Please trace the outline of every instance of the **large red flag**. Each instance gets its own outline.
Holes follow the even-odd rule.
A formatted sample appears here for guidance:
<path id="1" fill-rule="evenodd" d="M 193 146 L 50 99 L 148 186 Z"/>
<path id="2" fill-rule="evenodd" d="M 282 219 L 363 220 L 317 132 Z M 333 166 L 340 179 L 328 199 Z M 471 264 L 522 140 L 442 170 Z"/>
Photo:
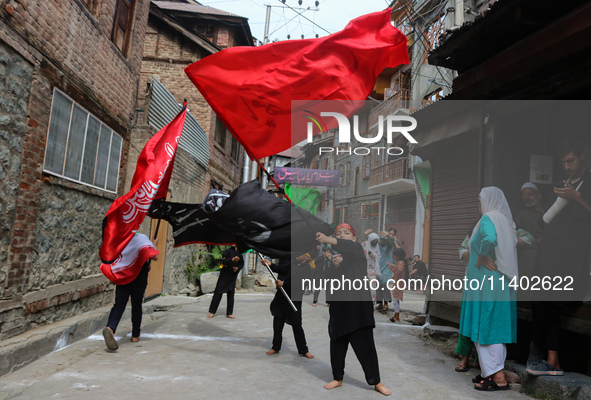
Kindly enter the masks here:
<path id="1" fill-rule="evenodd" d="M 387 67 L 394 67 L 409 62 L 406 37 L 390 24 L 391 7 L 383 11 L 359 17 L 351 21 L 344 30 L 322 38 L 279 42 L 257 47 L 233 47 L 211 55 L 185 68 L 187 74 L 228 129 L 244 147 L 252 158 L 261 158 L 278 153 L 305 139 L 307 131 L 290 132 L 291 100 L 310 100 L 316 103 L 320 100 L 366 100 L 373 89 L 378 75 Z M 350 115 L 363 103 L 352 101 L 343 114 Z M 311 107 L 303 107 L 299 110 L 303 112 Z"/>
<path id="2" fill-rule="evenodd" d="M 116 260 L 130 241 L 141 224 L 153 200 L 166 197 L 178 144 L 184 125 L 187 107 L 186 101 L 181 111 L 171 122 L 152 137 L 146 144 L 139 156 L 129 192 L 120 198 L 116 199 L 108 211 L 103 221 L 103 240 L 99 254 L 102 261 L 109 264 Z"/>

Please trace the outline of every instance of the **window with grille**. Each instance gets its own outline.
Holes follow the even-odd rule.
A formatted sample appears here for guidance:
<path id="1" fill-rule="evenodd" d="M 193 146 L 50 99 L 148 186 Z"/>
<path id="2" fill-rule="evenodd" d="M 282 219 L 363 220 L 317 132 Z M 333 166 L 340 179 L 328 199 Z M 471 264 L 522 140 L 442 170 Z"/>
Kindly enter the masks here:
<path id="1" fill-rule="evenodd" d="M 343 186 L 344 184 L 345 179 L 344 174 L 344 166 L 341 164 L 339 164 L 338 167 L 339 173 L 340 171 L 339 178 L 339 186 Z"/>
<path id="2" fill-rule="evenodd" d="M 356 167 L 354 173 L 354 195 L 358 195 L 359 187 L 359 167 Z"/>
<path id="3" fill-rule="evenodd" d="M 348 206 L 344 206 L 346 207 L 343 207 L 343 218 L 342 222 L 344 223 L 348 223 Z"/>
<path id="4" fill-rule="evenodd" d="M 58 89 L 54 90 L 44 164 L 44 171 L 73 181 L 111 192 L 117 192 L 121 152 L 123 142 L 122 137 L 93 115 L 88 112 Z"/>
<path id="5" fill-rule="evenodd" d="M 112 41 L 119 49 L 124 56 L 128 58 L 131 41 L 136 0 L 117 0 L 117 5 L 115 13 L 114 23 L 112 35 Z"/>

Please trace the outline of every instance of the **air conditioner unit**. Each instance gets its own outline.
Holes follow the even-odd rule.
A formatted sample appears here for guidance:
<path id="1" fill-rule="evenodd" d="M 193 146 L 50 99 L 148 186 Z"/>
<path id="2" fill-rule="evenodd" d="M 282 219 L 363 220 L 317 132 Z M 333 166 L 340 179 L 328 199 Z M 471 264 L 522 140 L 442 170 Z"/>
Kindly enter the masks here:
<path id="1" fill-rule="evenodd" d="M 384 99 L 386 100 L 392 97 L 393 95 L 393 88 L 385 88 L 384 91 Z"/>

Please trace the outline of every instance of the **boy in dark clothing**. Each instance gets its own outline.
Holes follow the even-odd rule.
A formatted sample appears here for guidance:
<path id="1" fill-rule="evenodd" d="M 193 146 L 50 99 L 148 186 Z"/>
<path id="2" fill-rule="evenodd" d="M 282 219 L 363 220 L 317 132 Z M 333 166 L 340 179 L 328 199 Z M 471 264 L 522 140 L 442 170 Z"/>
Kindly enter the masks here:
<path id="1" fill-rule="evenodd" d="M 392 392 L 381 383 L 380 378 L 378 360 L 373 335 L 375 324 L 371 294 L 369 290 L 364 289 L 353 293 L 341 292 L 331 297 L 329 328 L 331 363 L 334 380 L 324 385 L 327 390 L 342 386 L 346 354 L 350 343 L 364 371 L 367 383 L 374 386 L 375 390 L 387 396 Z M 338 254 L 333 256 L 333 267 L 330 275 L 332 279 L 338 279 L 363 280 L 366 276 L 366 258 L 362 247 L 356 240 L 354 229 L 348 224 L 343 223 L 338 225 L 335 231 L 335 238 L 329 237 L 318 231 L 316 238 L 320 243 L 329 244 Z M 333 302 L 332 297 L 339 300 Z"/>
<path id="2" fill-rule="evenodd" d="M 215 314 L 220 303 L 223 293 L 226 293 L 227 297 L 227 302 L 226 317 L 229 318 L 234 319 L 233 312 L 236 281 L 239 272 L 243 267 L 244 263 L 242 255 L 237 250 L 237 246 L 233 245 L 222 253 L 222 262 L 223 268 L 221 268 L 219 277 L 216 286 L 212 300 L 210 305 L 208 318 L 212 318 Z"/>
<path id="3" fill-rule="evenodd" d="M 278 274 L 276 282 L 277 290 L 274 298 L 270 305 L 270 309 L 273 316 L 273 330 L 274 334 L 272 348 L 265 354 L 272 355 L 280 352 L 282 341 L 282 334 L 285 323 L 291 325 L 296 343 L 298 353 L 309 359 L 315 358 L 308 350 L 304 331 L 302 326 L 301 299 L 302 295 L 301 291 L 294 297 L 291 295 L 298 290 L 292 291 L 291 266 L 292 262 L 297 264 L 297 260 L 292 261 L 288 259 L 281 259 L 278 264 L 273 264 L 268 260 L 262 260 L 261 263 L 270 267 L 272 271 Z M 279 287 L 283 287 L 288 296 L 293 299 L 292 301 L 297 309 L 295 312 L 281 291 Z"/>

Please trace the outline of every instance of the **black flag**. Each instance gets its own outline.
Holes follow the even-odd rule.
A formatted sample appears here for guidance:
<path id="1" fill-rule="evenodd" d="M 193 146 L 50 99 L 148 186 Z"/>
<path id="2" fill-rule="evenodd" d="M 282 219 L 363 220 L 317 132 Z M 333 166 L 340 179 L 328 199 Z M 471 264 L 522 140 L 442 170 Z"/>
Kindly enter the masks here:
<path id="1" fill-rule="evenodd" d="M 332 228 L 315 216 L 263 190 L 257 181 L 252 181 L 237 187 L 216 211 L 207 214 L 200 203 L 193 205 L 163 202 L 149 211 L 152 218 L 163 218 L 171 223 L 176 246 L 193 243 L 224 244 L 222 238 L 234 237 L 241 252 L 251 249 L 274 258 L 288 258 L 314 249 L 317 243 L 315 239 L 316 232 L 322 232 L 328 235 L 332 234 Z M 165 212 L 158 212 L 159 209 L 172 210 Z"/>

